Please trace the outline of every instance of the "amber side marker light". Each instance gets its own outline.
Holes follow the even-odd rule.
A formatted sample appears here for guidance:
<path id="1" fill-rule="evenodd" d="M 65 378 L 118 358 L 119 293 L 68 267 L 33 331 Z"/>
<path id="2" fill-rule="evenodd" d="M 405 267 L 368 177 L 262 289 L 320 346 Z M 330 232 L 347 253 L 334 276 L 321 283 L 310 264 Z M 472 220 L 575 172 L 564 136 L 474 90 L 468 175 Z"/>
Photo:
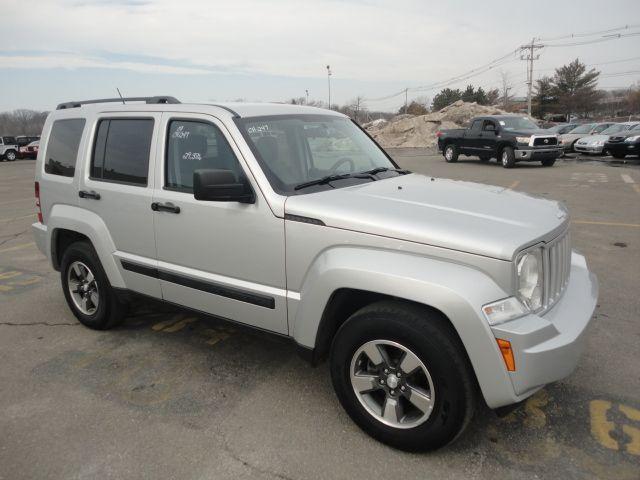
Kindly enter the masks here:
<path id="1" fill-rule="evenodd" d="M 500 339 L 496 339 L 508 371 L 516 371 L 514 357 L 510 342 L 506 340 Z"/>

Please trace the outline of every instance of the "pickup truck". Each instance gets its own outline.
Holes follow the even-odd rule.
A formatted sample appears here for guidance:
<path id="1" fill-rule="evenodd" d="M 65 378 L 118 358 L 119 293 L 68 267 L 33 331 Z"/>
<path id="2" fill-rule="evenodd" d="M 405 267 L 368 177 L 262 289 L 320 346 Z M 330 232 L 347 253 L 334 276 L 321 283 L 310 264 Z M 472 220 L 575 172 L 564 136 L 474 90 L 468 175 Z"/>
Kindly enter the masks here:
<path id="1" fill-rule="evenodd" d="M 499 160 L 505 168 L 511 168 L 519 161 L 541 161 L 543 166 L 553 166 L 556 160 L 561 154 L 563 150 L 559 147 L 558 136 L 541 129 L 527 117 L 512 115 L 501 115 L 499 116 L 486 116 L 473 118 L 468 128 L 441 130 L 436 133 L 438 140 L 438 150 L 443 153 L 445 160 L 450 163 L 457 162 L 459 155 L 478 156 L 481 161 L 489 161 L 492 157 Z"/>

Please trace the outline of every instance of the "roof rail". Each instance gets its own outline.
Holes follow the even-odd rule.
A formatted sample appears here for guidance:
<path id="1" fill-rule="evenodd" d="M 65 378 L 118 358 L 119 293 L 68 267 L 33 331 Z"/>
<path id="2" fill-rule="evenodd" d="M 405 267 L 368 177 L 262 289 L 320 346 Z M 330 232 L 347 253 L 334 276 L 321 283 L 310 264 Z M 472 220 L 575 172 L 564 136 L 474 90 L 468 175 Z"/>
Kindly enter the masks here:
<path id="1" fill-rule="evenodd" d="M 154 96 L 152 97 L 129 97 L 121 98 L 95 99 L 91 100 L 67 102 L 59 104 L 56 109 L 59 110 L 73 108 L 78 108 L 82 106 L 88 104 L 109 103 L 120 102 L 124 103 L 128 101 L 132 102 L 143 101 L 149 104 L 178 104 L 182 102 L 171 96 Z"/>

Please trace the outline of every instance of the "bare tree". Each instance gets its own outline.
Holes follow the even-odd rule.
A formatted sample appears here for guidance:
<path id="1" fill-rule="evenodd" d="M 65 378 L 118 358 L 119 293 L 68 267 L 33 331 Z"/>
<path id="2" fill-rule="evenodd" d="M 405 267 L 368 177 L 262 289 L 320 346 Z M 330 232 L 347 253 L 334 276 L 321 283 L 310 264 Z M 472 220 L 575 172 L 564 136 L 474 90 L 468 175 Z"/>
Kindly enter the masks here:
<path id="1" fill-rule="evenodd" d="M 500 73 L 502 86 L 502 93 L 500 101 L 504 110 L 507 110 L 512 99 L 512 95 L 510 93 L 513 87 L 511 81 L 510 81 L 508 72 L 501 71 Z"/>
<path id="2" fill-rule="evenodd" d="M 45 120 L 49 112 L 42 112 L 24 109 L 20 109 L 10 112 L 6 112 L 0 113 L 0 135 L 12 135 L 14 136 L 27 135 L 31 136 L 36 135 L 40 135 Z"/>

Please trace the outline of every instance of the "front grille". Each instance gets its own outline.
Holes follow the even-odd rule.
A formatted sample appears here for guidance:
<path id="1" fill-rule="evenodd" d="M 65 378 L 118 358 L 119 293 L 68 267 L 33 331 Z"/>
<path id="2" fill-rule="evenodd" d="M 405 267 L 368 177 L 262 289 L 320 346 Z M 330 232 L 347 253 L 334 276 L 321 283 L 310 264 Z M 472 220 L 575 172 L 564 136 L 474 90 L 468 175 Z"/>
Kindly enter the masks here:
<path id="1" fill-rule="evenodd" d="M 535 137 L 534 140 L 533 145 L 536 146 L 553 146 L 557 145 L 557 137 Z"/>
<path id="2" fill-rule="evenodd" d="M 569 234 L 567 232 L 545 246 L 544 251 L 544 276 L 545 274 L 544 308 L 547 309 L 557 302 L 562 295 L 568 283 L 570 271 L 571 259 L 571 250 Z"/>

